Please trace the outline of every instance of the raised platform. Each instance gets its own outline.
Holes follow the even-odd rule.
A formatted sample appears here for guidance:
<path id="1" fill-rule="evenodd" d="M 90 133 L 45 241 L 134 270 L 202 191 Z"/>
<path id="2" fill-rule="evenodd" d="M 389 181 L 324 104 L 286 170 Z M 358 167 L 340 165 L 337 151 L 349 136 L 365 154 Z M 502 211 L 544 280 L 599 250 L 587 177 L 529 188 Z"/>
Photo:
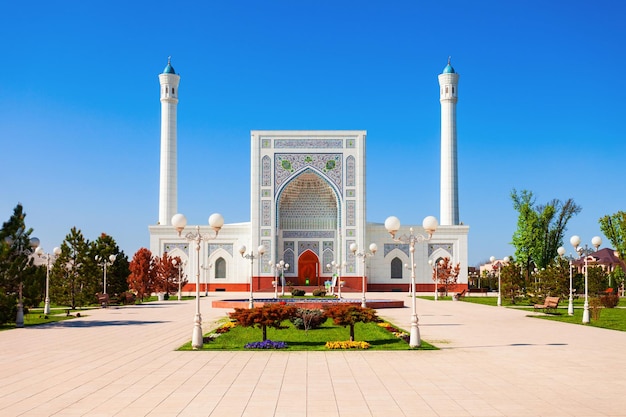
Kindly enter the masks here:
<path id="1" fill-rule="evenodd" d="M 282 302 L 302 308 L 317 309 L 321 309 L 325 306 L 335 303 L 341 303 L 361 306 L 361 299 L 335 298 L 278 298 L 254 298 L 254 307 L 260 307 L 267 303 L 275 303 Z M 405 308 L 403 300 L 381 299 L 367 299 L 366 304 L 368 308 L 378 309 L 387 308 Z M 212 301 L 212 307 L 219 308 L 247 308 L 249 304 L 249 299 L 225 299 Z"/>

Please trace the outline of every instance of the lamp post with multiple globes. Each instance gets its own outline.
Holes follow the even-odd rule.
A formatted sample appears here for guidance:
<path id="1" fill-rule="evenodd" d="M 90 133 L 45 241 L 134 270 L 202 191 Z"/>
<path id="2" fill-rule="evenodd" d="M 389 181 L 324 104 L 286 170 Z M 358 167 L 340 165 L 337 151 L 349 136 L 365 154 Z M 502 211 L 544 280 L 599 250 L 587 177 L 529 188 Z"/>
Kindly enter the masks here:
<path id="1" fill-rule="evenodd" d="M 326 265 L 326 269 L 329 271 L 334 271 L 333 274 L 336 275 L 336 279 L 335 284 L 336 285 L 338 289 L 338 293 L 337 295 L 340 300 L 341 298 L 341 273 L 340 273 L 342 266 L 341 264 L 333 260 L 332 262 Z M 331 285 L 331 289 L 335 289 L 333 285 Z"/>
<path id="2" fill-rule="evenodd" d="M 366 274 L 366 259 L 369 257 L 374 256 L 378 249 L 377 245 L 375 243 L 371 243 L 369 247 L 370 252 L 358 252 L 358 246 L 355 242 L 350 245 L 350 250 L 354 256 L 361 258 L 363 263 L 362 274 L 362 300 L 361 307 L 366 308 L 366 282 L 365 278 Z"/>
<path id="3" fill-rule="evenodd" d="M 501 272 L 503 265 L 504 264 L 509 262 L 510 258 L 507 256 L 503 258 L 503 262 L 502 262 L 497 266 L 498 272 L 498 289 L 497 306 L 501 306 L 502 305 L 501 292 Z M 493 265 L 496 260 L 495 256 L 491 256 L 490 261 Z"/>
<path id="4" fill-rule="evenodd" d="M 570 255 L 565 257 L 566 249 L 562 246 L 557 249 L 558 256 L 568 261 L 569 271 L 569 286 L 568 309 L 568 315 L 571 316 L 574 314 L 573 299 L 573 282 L 572 261 L 575 259 Z"/>
<path id="5" fill-rule="evenodd" d="M 250 286 L 250 290 L 249 307 L 250 309 L 254 307 L 253 289 L 253 269 L 254 259 L 262 257 L 266 251 L 265 245 L 260 245 L 257 249 L 257 254 L 256 256 L 252 250 L 250 253 L 246 254 L 246 249 L 245 245 L 240 245 L 239 252 L 244 259 L 250 259 L 251 265 Z M 260 267 L 260 261 L 259 263 L 259 269 Z"/>
<path id="6" fill-rule="evenodd" d="M 94 258 L 98 266 L 101 266 L 103 269 L 103 294 L 107 295 L 107 267 L 112 265 L 116 259 L 116 255 L 112 254 L 107 258 L 105 258 L 97 254 Z"/>
<path id="7" fill-rule="evenodd" d="M 200 296 L 199 292 L 200 286 L 200 250 L 202 242 L 211 240 L 217 238 L 218 234 L 224 223 L 224 219 L 221 214 L 215 213 L 209 217 L 208 221 L 213 233 L 200 233 L 200 226 L 196 226 L 196 231 L 187 233 L 183 236 L 187 241 L 196 243 L 197 262 L 196 277 L 196 308 L 194 320 L 194 326 L 192 334 L 192 349 L 200 349 L 203 345 L 203 337 L 201 325 L 202 321 L 200 311 Z M 183 214 L 177 213 L 172 218 L 171 222 L 180 236 L 187 223 L 187 219 Z"/>
<path id="8" fill-rule="evenodd" d="M 172 260 L 172 264 L 178 269 L 178 294 L 177 298 L 179 302 L 180 301 L 182 300 L 182 292 L 181 294 L 182 288 L 182 271 L 185 267 L 187 262 L 185 261 L 178 261 L 176 258 Z"/>
<path id="9" fill-rule="evenodd" d="M 444 263 L 443 259 L 440 259 L 438 262 L 431 259 L 427 263 L 434 269 L 435 273 L 435 284 L 434 297 L 435 301 L 438 301 L 438 287 L 439 283 L 438 272 L 440 268 Z"/>
<path id="10" fill-rule="evenodd" d="M 594 251 L 588 248 L 589 247 L 585 244 L 584 248 L 580 246 L 581 240 L 580 236 L 575 235 L 570 238 L 570 242 L 575 249 L 578 253 L 580 257 L 584 256 L 585 282 L 585 297 L 582 321 L 583 324 L 586 324 L 590 322 L 589 310 L 588 291 L 588 256 L 592 254 Z M 597 251 L 603 240 L 598 236 L 594 236 L 591 241 L 592 245 L 595 247 L 595 251 Z"/>
<path id="11" fill-rule="evenodd" d="M 38 247 L 35 252 L 39 257 L 47 261 L 46 268 L 46 283 L 45 292 L 44 311 L 44 315 L 50 314 L 50 306 L 49 287 L 49 283 L 50 271 L 52 267 L 53 263 L 53 259 L 55 260 L 62 252 L 58 246 L 53 249 L 53 254 L 48 253 L 44 253 L 44 248 Z"/>
<path id="12" fill-rule="evenodd" d="M 432 238 L 432 234 L 436 231 L 438 224 L 437 219 L 433 216 L 427 216 L 423 221 L 422 226 L 427 233 L 427 236 L 414 233 L 413 227 L 409 229 L 409 235 L 404 235 L 396 238 L 396 234 L 400 228 L 400 220 L 394 216 L 390 216 L 385 221 L 385 228 L 390 234 L 394 242 L 409 244 L 411 268 L 411 294 L 412 302 L 411 323 L 409 345 L 412 347 L 418 347 L 421 345 L 416 308 L 415 277 L 415 270 L 416 266 L 414 261 L 415 243 L 427 241 Z"/>

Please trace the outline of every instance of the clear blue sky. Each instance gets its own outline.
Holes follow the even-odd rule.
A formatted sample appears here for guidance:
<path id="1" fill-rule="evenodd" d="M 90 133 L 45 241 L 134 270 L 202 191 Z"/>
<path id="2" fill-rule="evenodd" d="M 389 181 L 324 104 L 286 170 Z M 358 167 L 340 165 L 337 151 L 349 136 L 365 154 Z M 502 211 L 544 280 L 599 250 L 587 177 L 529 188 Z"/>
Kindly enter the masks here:
<path id="1" fill-rule="evenodd" d="M 418 223 L 429 213 L 439 217 L 439 150 L 440 112 L 437 77 L 450 57 L 459 75 L 458 131 L 460 218 L 470 226 L 469 265 L 514 253 L 510 242 L 518 220 L 510 199 L 511 189 L 534 191 L 538 203 L 573 198 L 584 210 L 569 223 L 565 245 L 570 252 L 569 235 L 579 234 L 586 243 L 599 232 L 598 217 L 626 209 L 625 173 L 625 77 L 626 3 L 618 1 L 331 1 L 158 1 L 148 2 L 111 1 L 9 2 L 3 5 L 2 79 L 0 83 L 1 221 L 7 221 L 18 201 L 25 205 L 26 221 L 47 251 L 60 244 L 73 225 L 80 229 L 89 241 L 105 232 L 113 237 L 130 258 L 139 247 L 149 247 L 148 225 L 158 221 L 160 112 L 158 76 L 171 54 L 173 67 L 181 76 L 178 112 L 179 168 L 179 208 L 193 224 L 205 224 L 210 213 L 221 212 L 228 223 L 250 221 L 250 129 L 367 129 L 367 221 L 382 222 L 388 215 L 397 215 L 404 224 Z"/>

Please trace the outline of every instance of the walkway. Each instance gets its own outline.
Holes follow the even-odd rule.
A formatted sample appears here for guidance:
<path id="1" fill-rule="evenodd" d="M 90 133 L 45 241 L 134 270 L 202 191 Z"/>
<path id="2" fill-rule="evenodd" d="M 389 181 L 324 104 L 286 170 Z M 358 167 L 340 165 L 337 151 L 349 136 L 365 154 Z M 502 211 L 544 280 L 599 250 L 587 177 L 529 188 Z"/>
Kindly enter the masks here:
<path id="1" fill-rule="evenodd" d="M 266 352 L 179 352 L 174 350 L 192 337 L 194 301 L 153 303 L 137 306 L 96 310 L 81 318 L 55 324 L 0 332 L 0 416 L 227 416 L 306 416 L 310 417 L 355 416 L 626 416 L 626 333 L 527 318 L 522 311 L 457 302 L 417 300 L 422 338 L 442 348 L 438 351 Z M 210 308 L 210 301 L 226 294 L 212 294 L 201 300 L 205 331 L 229 310 Z M 410 309 L 380 309 L 379 314 L 402 327 L 409 328 Z M 405 293 L 369 293 L 370 298 L 400 298 L 410 302 Z M 245 294 L 228 293 L 228 297 L 245 298 Z"/>

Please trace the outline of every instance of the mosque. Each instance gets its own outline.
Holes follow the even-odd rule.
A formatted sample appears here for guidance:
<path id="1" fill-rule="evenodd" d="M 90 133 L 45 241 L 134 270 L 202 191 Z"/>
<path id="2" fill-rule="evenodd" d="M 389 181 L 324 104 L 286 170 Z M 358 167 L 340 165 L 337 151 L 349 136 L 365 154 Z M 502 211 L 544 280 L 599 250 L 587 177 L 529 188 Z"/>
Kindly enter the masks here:
<path id="1" fill-rule="evenodd" d="M 274 291 L 273 283 L 277 273 L 275 265 L 281 261 L 288 265 L 283 272 L 287 285 L 317 287 L 329 281 L 339 284 L 344 292 L 361 291 L 364 284 L 367 291 L 409 291 L 411 279 L 409 244 L 394 241 L 382 223 L 367 223 L 366 218 L 366 144 L 367 134 L 366 130 L 272 131 L 250 131 L 251 155 L 250 222 L 223 225 L 217 237 L 201 241 L 200 246 L 178 235 L 171 218 L 177 213 L 177 113 L 179 77 L 169 61 L 160 75 L 161 129 L 159 224 L 149 226 L 150 248 L 154 256 L 178 256 L 186 263 L 188 282 L 183 291 L 194 291 L 199 283 L 201 291 L 250 291 L 250 282 L 254 291 Z M 467 288 L 468 246 L 469 227 L 459 222 L 456 116 L 459 76 L 449 62 L 438 77 L 440 87 L 441 123 L 440 223 L 431 239 L 415 243 L 416 292 L 435 291 L 431 264 L 446 256 L 462 268 L 455 291 Z M 403 225 L 398 235 L 406 234 L 412 226 L 415 234 L 428 235 L 421 225 Z M 212 234 L 208 225 L 187 225 L 185 231 Z M 357 256 L 366 252 L 373 241 L 379 248 L 374 257 Z M 246 255 L 253 254 L 253 259 L 243 257 L 240 253 L 241 244 L 246 246 Z M 359 248 L 356 256 L 352 250 L 354 243 Z M 262 245 L 265 250 L 261 256 L 257 248 Z"/>

